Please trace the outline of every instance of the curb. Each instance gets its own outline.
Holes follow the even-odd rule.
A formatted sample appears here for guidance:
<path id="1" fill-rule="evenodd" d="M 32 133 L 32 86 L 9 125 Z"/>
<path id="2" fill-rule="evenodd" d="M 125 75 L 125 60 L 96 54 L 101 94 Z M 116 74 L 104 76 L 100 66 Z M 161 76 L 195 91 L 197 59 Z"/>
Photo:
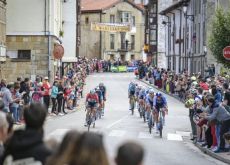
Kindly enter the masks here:
<path id="1" fill-rule="evenodd" d="M 196 143 L 194 145 L 198 148 L 204 153 L 212 157 L 221 161 L 225 163 L 230 164 L 230 159 L 227 159 L 213 152 L 208 149 L 203 147 Z M 168 95 L 174 98 L 183 103 L 185 102 L 181 100 L 180 100 L 176 97 L 173 95 L 168 93 L 161 89 L 159 89 L 155 86 L 151 84 L 150 84 L 147 82 L 143 80 L 138 79 L 136 78 L 137 80 L 143 83 L 145 83 L 145 84 L 150 86 L 159 91 L 163 92 L 163 93 Z"/>
<path id="2" fill-rule="evenodd" d="M 208 149 L 203 147 L 196 143 L 195 145 L 194 143 L 195 146 L 199 148 L 202 152 L 208 155 L 221 161 L 225 163 L 230 164 L 230 159 L 228 159 L 218 155 L 219 154 L 216 154 Z"/>

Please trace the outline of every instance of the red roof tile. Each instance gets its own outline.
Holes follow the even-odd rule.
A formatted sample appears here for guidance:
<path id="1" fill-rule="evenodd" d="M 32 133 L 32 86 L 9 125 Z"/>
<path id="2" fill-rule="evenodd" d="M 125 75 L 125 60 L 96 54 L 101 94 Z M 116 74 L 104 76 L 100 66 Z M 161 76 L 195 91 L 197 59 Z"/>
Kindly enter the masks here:
<path id="1" fill-rule="evenodd" d="M 104 10 L 109 8 L 123 1 L 119 0 L 81 0 L 81 9 L 83 12 L 98 11 Z M 145 8 L 139 5 L 137 5 L 129 0 L 125 1 L 128 3 L 129 3 L 134 6 L 138 9 L 143 11 L 144 9 Z"/>

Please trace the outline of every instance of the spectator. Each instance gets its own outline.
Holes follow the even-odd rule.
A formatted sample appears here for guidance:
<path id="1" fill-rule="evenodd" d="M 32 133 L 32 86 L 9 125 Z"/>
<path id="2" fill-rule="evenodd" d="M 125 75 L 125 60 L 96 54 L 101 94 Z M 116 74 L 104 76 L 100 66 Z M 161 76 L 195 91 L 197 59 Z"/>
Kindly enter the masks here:
<path id="1" fill-rule="evenodd" d="M 213 112 L 209 115 L 205 116 L 205 120 L 206 119 L 210 121 L 211 121 L 216 119 L 220 124 L 220 137 L 219 135 L 220 141 L 220 145 L 218 149 L 213 152 L 221 152 L 226 151 L 225 148 L 225 141 L 223 135 L 227 132 L 229 131 L 230 125 L 230 115 L 225 108 L 221 106 L 218 104 L 217 103 L 213 97 L 209 97 L 211 98 L 208 98 L 209 110 Z"/>
<path id="2" fill-rule="evenodd" d="M 64 159 L 57 164 L 58 165 L 68 164 L 71 165 L 109 165 L 108 159 L 107 156 L 103 143 L 102 135 L 101 135 L 94 133 L 89 132 L 85 132 L 80 136 L 78 140 L 76 140 L 74 144 L 70 145 L 70 146 L 64 154 Z"/>
<path id="3" fill-rule="evenodd" d="M 58 82 L 56 81 L 55 80 L 52 87 L 51 96 L 52 104 L 52 108 L 51 113 L 54 115 L 58 114 L 57 113 L 57 102 L 58 88 Z"/>
<path id="4" fill-rule="evenodd" d="M 12 102 L 13 102 L 12 95 L 10 91 L 7 87 L 7 85 L 6 80 L 2 79 L 1 82 L 1 93 L 2 99 L 4 103 L 5 107 L 4 105 L 4 111 L 6 112 L 10 112 L 10 111 L 9 107 Z"/>
<path id="5" fill-rule="evenodd" d="M 3 143 L 4 144 L 7 138 L 8 134 L 8 128 L 9 126 L 6 118 L 6 114 L 4 112 L 0 112 L 0 165 L 3 157 L 4 149 Z"/>
<path id="6" fill-rule="evenodd" d="M 48 113 L 48 110 L 50 102 L 50 91 L 51 87 L 49 83 L 49 79 L 50 78 L 46 77 L 45 76 L 44 81 L 42 86 L 43 90 L 43 100 L 46 107 Z"/>
<path id="7" fill-rule="evenodd" d="M 117 157 L 115 159 L 117 165 L 141 165 L 143 164 L 144 152 L 143 147 L 140 145 L 133 142 L 128 142 L 122 145 L 118 148 Z"/>
<path id="8" fill-rule="evenodd" d="M 39 163 L 45 164 L 46 158 L 51 155 L 51 151 L 46 147 L 42 139 L 43 139 L 43 124 L 44 124 L 47 112 L 45 107 L 40 104 L 36 104 L 32 103 L 30 106 L 26 106 L 24 110 L 24 115 L 25 123 L 26 127 L 25 130 L 19 130 L 15 131 L 13 135 L 9 140 L 8 145 L 7 143 L 6 148 L 3 159 L 5 163 L 13 164 L 15 160 L 16 161 L 22 164 L 31 164 L 36 162 Z"/>
<path id="9" fill-rule="evenodd" d="M 62 161 L 64 160 L 66 155 L 65 152 L 68 152 L 68 149 L 72 147 L 70 146 L 74 144 L 79 140 L 80 134 L 80 133 L 74 130 L 67 132 L 62 141 L 57 150 L 48 160 L 47 165 L 61 164 L 61 160 Z M 63 161 L 62 163 L 64 163 Z"/>

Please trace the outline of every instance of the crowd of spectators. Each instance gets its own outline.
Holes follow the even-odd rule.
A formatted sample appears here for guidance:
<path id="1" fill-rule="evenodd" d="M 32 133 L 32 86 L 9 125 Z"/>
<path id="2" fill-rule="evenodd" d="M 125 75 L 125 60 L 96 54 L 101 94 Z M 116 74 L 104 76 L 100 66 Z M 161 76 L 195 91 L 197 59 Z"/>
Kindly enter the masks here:
<path id="1" fill-rule="evenodd" d="M 62 77 L 56 76 L 53 81 L 48 77 L 37 76 L 34 81 L 28 78 L 24 78 L 24 80 L 20 77 L 14 82 L 8 82 L 4 79 L 1 80 L 0 85 L 0 100 L 3 100 L 4 104 L 3 111 L 12 115 L 14 120 L 14 124 L 20 124 L 24 122 L 23 117 L 23 107 L 32 103 L 40 103 L 44 104 L 49 115 L 56 116 L 62 116 L 73 110 L 75 110 L 78 105 L 78 100 L 83 97 L 83 88 L 85 84 L 85 80 L 88 75 L 93 72 L 98 71 L 98 68 L 100 61 L 95 59 L 91 60 L 84 58 L 79 57 L 73 68 L 68 68 Z"/>
<path id="2" fill-rule="evenodd" d="M 208 148 L 214 152 L 222 152 L 229 151 L 230 146 L 229 142 L 230 128 L 230 90 L 229 85 L 230 77 L 226 72 L 222 75 L 216 75 L 210 74 L 203 77 L 201 73 L 193 74 L 189 74 L 185 69 L 182 73 L 178 74 L 172 71 L 149 66 L 143 63 L 139 65 L 139 66 L 135 73 L 139 79 L 144 79 L 166 93 L 170 94 L 184 102 L 185 102 L 185 106 L 189 109 L 189 116 L 191 124 L 192 132 L 192 136 L 191 140 L 194 140 L 194 142 Z"/>
<path id="3" fill-rule="evenodd" d="M 118 149 L 116 158 L 113 160 L 108 158 L 107 153 L 104 146 L 103 137 L 101 134 L 94 133 L 88 132 L 79 132 L 75 130 L 72 130 L 66 133 L 61 143 L 53 142 L 52 143 L 43 141 L 43 127 L 47 114 L 46 108 L 43 104 L 37 103 L 33 103 L 29 105 L 24 107 L 24 112 L 23 114 L 25 122 L 25 129 L 21 130 L 16 130 L 13 132 L 10 128 L 10 124 L 12 127 L 12 121 L 7 119 L 7 114 L 1 111 L 0 113 L 0 164 L 9 165 L 15 164 L 52 165 L 66 165 L 64 164 L 73 165 L 108 165 L 113 162 L 119 165 L 141 165 L 143 161 L 144 153 L 142 146 L 136 143 L 132 142 L 127 142 L 121 145 Z"/>

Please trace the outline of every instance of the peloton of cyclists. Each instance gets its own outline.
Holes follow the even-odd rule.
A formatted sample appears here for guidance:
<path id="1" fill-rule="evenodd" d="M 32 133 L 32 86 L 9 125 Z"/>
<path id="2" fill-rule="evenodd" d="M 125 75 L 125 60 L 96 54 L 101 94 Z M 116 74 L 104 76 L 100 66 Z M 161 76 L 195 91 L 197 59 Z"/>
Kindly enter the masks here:
<path id="1" fill-rule="evenodd" d="M 100 108 L 102 111 L 102 116 L 104 116 L 104 109 L 106 98 L 106 88 L 104 84 L 102 83 L 100 83 L 99 86 L 92 90 L 89 91 L 91 92 L 86 95 L 86 108 L 87 112 L 86 113 L 86 117 L 85 126 L 87 126 L 87 122 L 89 119 L 89 115 L 91 111 L 95 117 L 94 123 L 96 119 L 96 113 L 98 108 Z"/>
<path id="2" fill-rule="evenodd" d="M 165 123 L 165 115 L 168 111 L 167 102 L 166 98 L 159 92 L 155 93 L 153 88 L 151 88 L 140 86 L 136 84 L 133 82 L 132 81 L 129 85 L 129 99 L 131 95 L 132 96 L 136 96 L 136 99 L 139 106 L 143 107 L 146 113 L 145 112 L 145 117 L 148 122 L 151 112 L 154 119 L 153 126 L 156 124 L 158 124 L 159 112 L 161 110 L 162 110 L 163 122 L 164 125 Z M 156 126 L 156 131 L 158 131 L 157 128 Z"/>

